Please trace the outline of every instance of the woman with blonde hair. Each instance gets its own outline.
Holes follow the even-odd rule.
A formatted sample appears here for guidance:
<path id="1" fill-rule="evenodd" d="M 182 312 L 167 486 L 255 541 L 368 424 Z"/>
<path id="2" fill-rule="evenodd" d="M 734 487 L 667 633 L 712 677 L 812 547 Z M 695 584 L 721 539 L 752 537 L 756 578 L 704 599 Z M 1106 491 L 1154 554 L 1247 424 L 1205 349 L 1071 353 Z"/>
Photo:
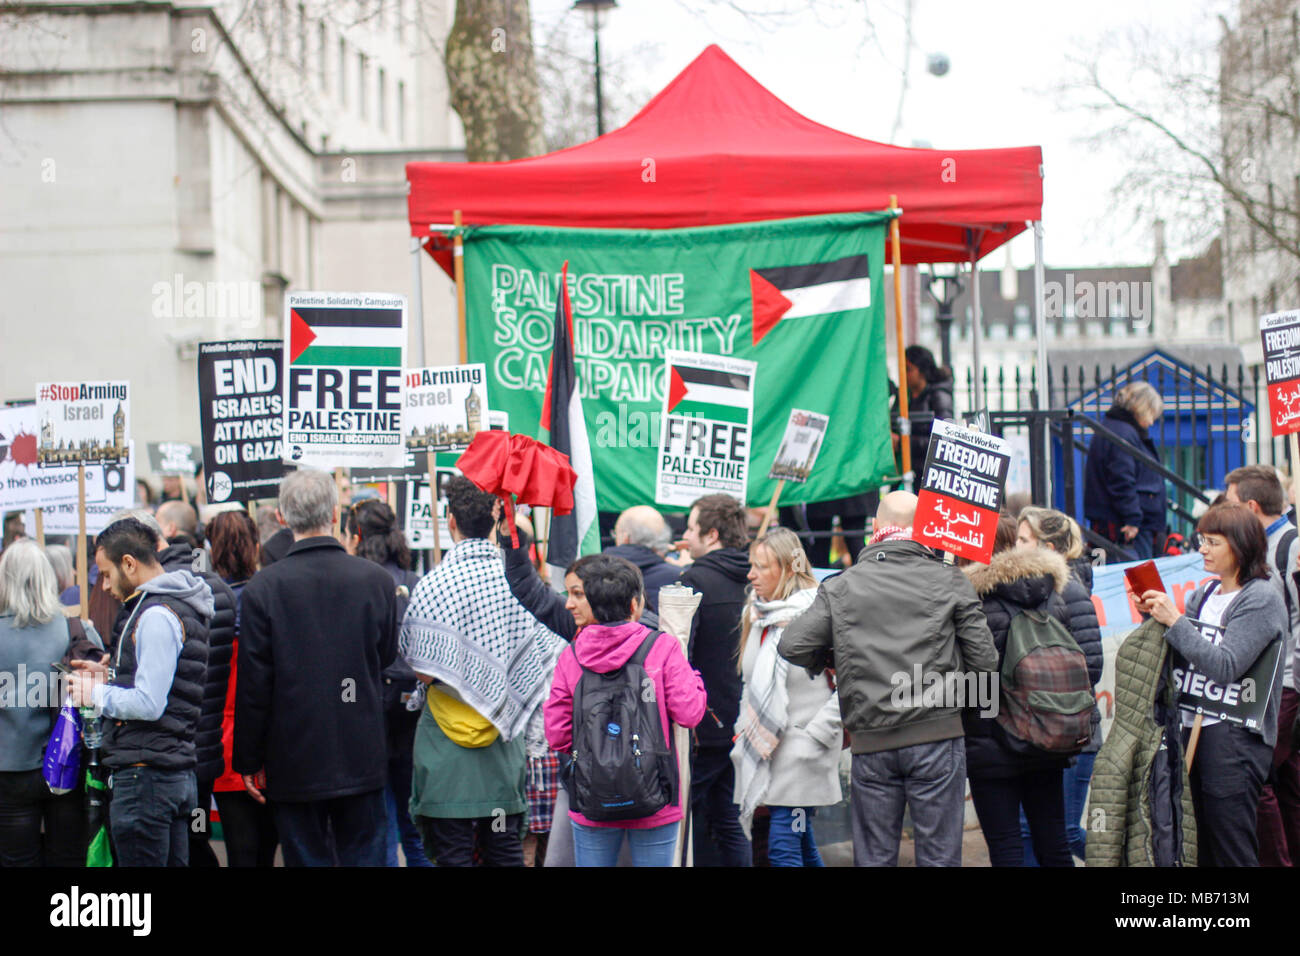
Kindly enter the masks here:
<path id="1" fill-rule="evenodd" d="M 1095 688 L 1101 676 L 1104 660 L 1099 621 L 1091 597 L 1093 576 L 1091 562 L 1084 555 L 1082 532 L 1075 520 L 1062 512 L 1040 507 L 1028 507 L 1019 512 L 1017 550 L 1044 549 L 1058 553 L 1065 559 L 1070 576 L 1062 593 L 1068 616 L 1068 630 L 1087 659 L 1090 680 Z M 1095 706 L 1092 715 L 1092 735 L 1089 743 L 1063 773 L 1067 839 L 1073 855 L 1082 858 L 1086 855 L 1086 832 L 1080 823 L 1096 756 L 1101 746 L 1100 711 Z M 1022 810 L 1021 825 L 1027 865 L 1036 865 L 1028 823 Z"/>
<path id="2" fill-rule="evenodd" d="M 84 863 L 81 788 L 60 796 L 53 796 L 42 775 L 44 750 L 60 705 L 59 686 L 52 664 L 63 658 L 69 647 L 70 631 L 59 604 L 55 572 L 36 542 L 19 538 L 0 554 L 0 674 L 27 674 L 8 694 L 0 695 L 0 866 L 78 866 Z"/>
<path id="3" fill-rule="evenodd" d="M 744 680 L 732 760 L 735 767 L 735 792 L 743 828 L 749 833 L 757 806 L 770 808 L 769 859 L 772 866 L 823 866 L 811 826 L 816 807 L 837 804 L 842 797 L 838 770 L 842 736 L 839 702 L 832 678 L 825 674 L 812 679 L 803 668 L 792 667 L 776 652 L 783 628 L 811 605 L 818 586 L 810 571 L 810 563 L 795 532 L 776 527 L 753 543 L 750 550 L 750 593 L 742 615 L 738 665 Z"/>

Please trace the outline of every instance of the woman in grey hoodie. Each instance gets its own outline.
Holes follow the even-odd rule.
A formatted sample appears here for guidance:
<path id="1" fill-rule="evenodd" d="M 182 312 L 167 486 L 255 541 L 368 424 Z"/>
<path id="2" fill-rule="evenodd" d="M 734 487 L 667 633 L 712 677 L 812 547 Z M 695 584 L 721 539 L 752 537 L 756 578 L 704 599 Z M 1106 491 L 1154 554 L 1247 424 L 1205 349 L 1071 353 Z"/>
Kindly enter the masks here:
<path id="1" fill-rule="evenodd" d="M 1269 579 L 1266 538 L 1258 520 L 1244 504 L 1226 503 L 1211 507 L 1197 524 L 1206 571 L 1220 576 L 1188 596 L 1185 615 L 1179 614 L 1170 596 L 1162 591 L 1145 591 L 1138 607 L 1167 628 L 1166 640 L 1175 651 L 1173 678 L 1180 691 L 1185 740 L 1191 759 L 1190 781 L 1197 825 L 1199 866 L 1258 866 L 1257 804 L 1270 767 L 1276 738 L 1282 676 L 1281 656 L 1290 628 L 1282 595 Z M 1202 722 L 1194 753 L 1190 753 L 1190 738 L 1198 716 Z M 1251 703 L 1265 699 L 1262 716 L 1249 714 Z M 1201 700 L 1202 714 L 1195 714 L 1194 699 Z"/>

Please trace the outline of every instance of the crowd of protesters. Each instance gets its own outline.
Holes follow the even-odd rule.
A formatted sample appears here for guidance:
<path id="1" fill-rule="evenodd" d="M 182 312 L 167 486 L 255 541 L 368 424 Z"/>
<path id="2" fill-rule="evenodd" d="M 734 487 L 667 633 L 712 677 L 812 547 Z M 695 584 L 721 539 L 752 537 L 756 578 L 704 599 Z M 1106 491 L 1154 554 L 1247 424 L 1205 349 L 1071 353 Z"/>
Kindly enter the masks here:
<path id="1" fill-rule="evenodd" d="M 961 866 L 968 788 L 992 865 L 1070 866 L 1107 859 L 1104 839 L 1084 824 L 1092 774 L 1106 783 L 1092 800 L 1118 800 L 1115 782 L 1150 769 L 1104 747 L 1096 695 L 1104 659 L 1083 529 L 1063 513 L 1032 505 L 1000 516 L 991 563 L 955 562 L 911 539 L 917 497 L 901 490 L 884 495 L 848 566 L 831 573 L 810 561 L 811 538 L 777 525 L 756 536 L 746 510 L 726 495 L 705 495 L 691 507 L 676 545 L 666 517 L 646 505 L 622 513 L 605 553 L 578 558 L 553 591 L 526 531 L 508 528 L 500 500 L 458 476 L 447 485 L 449 550 L 421 577 L 392 506 L 372 496 L 342 501 L 335 476 L 303 468 L 287 475 L 274 507 L 219 509 L 204 520 L 179 496 L 120 514 L 90 543 L 92 612 L 81 619 L 71 550 L 15 536 L 0 554 L 0 674 L 45 673 L 62 661 L 71 702 L 102 722 L 101 760 L 112 779 L 106 826 L 117 865 L 217 866 L 220 847 L 228 865 L 669 866 L 691 853 L 696 866 L 823 866 L 814 817 L 849 798 L 854 863 L 896 866 L 907 812 L 918 865 Z M 1159 659 L 1228 685 L 1274 650 L 1281 661 L 1258 727 L 1170 712 L 1153 680 L 1136 709 L 1177 755 L 1199 740 L 1184 796 L 1177 768 L 1164 767 L 1176 819 L 1164 820 L 1154 798 L 1124 811 L 1146 822 L 1123 852 L 1191 827 L 1201 865 L 1292 865 L 1300 851 L 1300 764 L 1294 658 L 1300 625 L 1300 542 L 1278 472 L 1254 465 L 1227 474 L 1225 494 L 1198 522 L 1199 551 L 1215 581 L 1188 594 L 1183 612 L 1160 590 L 1133 596 L 1157 633 Z M 61 698 L 27 705 L 0 690 L 0 865 L 82 865 L 88 838 L 82 788 L 55 796 L 42 777 L 42 756 Z M 1026 743 L 999 714 L 998 678 L 1013 672 L 1030 627 L 1077 681 L 1058 696 L 1073 700 L 1074 746 L 1051 751 Z M 1165 522 L 1146 466 L 1095 448 L 1087 513 L 1093 532 L 1144 557 L 1158 552 Z M 1140 447 L 1160 407 L 1141 384 L 1122 392 L 1105 424 Z M 929 355 L 909 351 L 908 386 L 916 403 L 943 411 L 951 389 Z M 700 598 L 684 641 L 659 630 L 671 586 L 690 587 Z M 988 689 L 960 699 L 921 691 L 933 677 L 939 686 Z M 1122 654 L 1116 661 L 1116 702 L 1134 679 Z M 689 772 L 689 811 L 681 810 L 679 764 Z M 1197 861 L 1180 842 L 1174 860 Z"/>

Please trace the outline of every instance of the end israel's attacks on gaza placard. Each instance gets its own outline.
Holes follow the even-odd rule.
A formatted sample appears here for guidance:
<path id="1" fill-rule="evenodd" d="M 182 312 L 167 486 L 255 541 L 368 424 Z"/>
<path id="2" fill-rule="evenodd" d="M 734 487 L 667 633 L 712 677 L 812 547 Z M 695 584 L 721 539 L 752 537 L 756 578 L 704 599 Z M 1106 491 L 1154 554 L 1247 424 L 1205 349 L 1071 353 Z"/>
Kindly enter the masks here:
<path id="1" fill-rule="evenodd" d="M 324 468 L 356 466 L 374 467 L 404 463 L 402 384 L 406 339 L 406 298 L 397 294 L 370 293 L 300 292 L 286 295 L 284 370 L 284 460 L 299 465 Z"/>
<path id="2" fill-rule="evenodd" d="M 284 472 L 282 435 L 284 406 L 281 379 L 283 344 L 280 340 L 201 342 L 198 363 L 198 383 L 205 483 L 209 502 L 243 501 L 275 497 Z"/>
<path id="3" fill-rule="evenodd" d="M 665 392 L 661 426 L 661 438 L 656 473 L 656 503 L 685 508 L 705 494 L 725 493 L 745 503 L 751 442 L 756 363 L 717 355 L 669 350 L 664 353 L 668 386 Z"/>
<path id="4" fill-rule="evenodd" d="M 761 450 L 761 466 L 747 467 L 742 495 L 750 505 L 766 504 L 771 491 L 766 468 L 781 442 L 791 409 L 825 409 L 832 412 L 816 468 L 805 482 L 788 486 L 782 500 L 791 504 L 841 498 L 876 488 L 895 468 L 891 444 L 882 273 L 887 214 L 862 213 L 684 229 L 581 229 L 517 226 L 477 226 L 465 236 L 468 359 L 486 365 L 493 409 L 509 413 L 512 430 L 541 438 L 540 420 L 553 338 L 560 265 L 568 259 L 567 284 L 573 315 L 574 360 L 591 452 L 597 501 L 603 511 L 617 511 L 656 500 L 667 374 L 665 351 L 693 352 L 756 363 L 762 386 L 753 395 L 750 450 Z"/>

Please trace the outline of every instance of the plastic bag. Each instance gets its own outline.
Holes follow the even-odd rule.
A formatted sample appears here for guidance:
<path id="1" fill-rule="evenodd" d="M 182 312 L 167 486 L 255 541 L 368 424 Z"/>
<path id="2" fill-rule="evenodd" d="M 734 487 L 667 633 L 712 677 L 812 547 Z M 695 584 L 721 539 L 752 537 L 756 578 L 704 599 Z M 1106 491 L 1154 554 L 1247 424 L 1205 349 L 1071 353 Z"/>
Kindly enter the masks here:
<path id="1" fill-rule="evenodd" d="M 81 766 L 82 727 L 80 714 L 69 695 L 65 700 L 56 720 L 47 745 L 43 765 L 43 777 L 52 792 L 57 795 L 65 794 L 75 789 L 78 783 Z"/>

